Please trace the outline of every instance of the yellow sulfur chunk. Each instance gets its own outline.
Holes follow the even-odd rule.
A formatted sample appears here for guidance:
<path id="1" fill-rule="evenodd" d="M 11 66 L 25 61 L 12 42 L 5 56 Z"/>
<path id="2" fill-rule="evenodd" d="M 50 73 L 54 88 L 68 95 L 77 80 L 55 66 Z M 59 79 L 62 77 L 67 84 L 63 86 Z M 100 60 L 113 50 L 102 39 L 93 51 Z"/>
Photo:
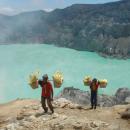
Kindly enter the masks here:
<path id="1" fill-rule="evenodd" d="M 91 76 L 85 76 L 85 78 L 83 80 L 84 85 L 86 86 L 90 86 L 92 80 Z"/>
<path id="2" fill-rule="evenodd" d="M 53 79 L 54 86 L 58 88 L 61 87 L 61 86 L 63 82 L 63 74 L 61 72 L 57 71 L 57 73 L 56 71 L 52 77 Z"/>
<path id="3" fill-rule="evenodd" d="M 34 89 L 38 88 L 38 80 L 39 72 L 36 72 L 29 75 L 29 82 L 28 82 L 32 89 Z"/>
<path id="4" fill-rule="evenodd" d="M 105 79 L 99 81 L 100 83 L 100 87 L 102 88 L 106 88 L 106 87 L 108 83 L 109 82 Z"/>

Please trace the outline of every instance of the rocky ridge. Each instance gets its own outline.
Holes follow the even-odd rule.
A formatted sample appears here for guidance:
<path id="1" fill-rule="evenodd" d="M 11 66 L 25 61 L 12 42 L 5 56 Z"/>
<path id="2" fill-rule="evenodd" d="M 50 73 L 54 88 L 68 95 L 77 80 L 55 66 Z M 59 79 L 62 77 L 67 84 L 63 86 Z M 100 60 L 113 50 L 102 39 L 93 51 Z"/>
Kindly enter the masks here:
<path id="1" fill-rule="evenodd" d="M 119 88 L 115 94 L 115 95 L 112 96 L 103 94 L 104 95 L 98 95 L 98 106 L 106 107 L 110 107 L 116 105 L 122 104 L 126 104 L 130 103 L 130 89 L 126 88 Z M 60 94 L 58 97 L 59 98 L 65 98 L 75 103 L 77 103 L 83 105 L 89 105 L 90 103 L 90 92 L 88 91 L 83 91 L 79 89 L 72 87 L 66 87 Z"/>

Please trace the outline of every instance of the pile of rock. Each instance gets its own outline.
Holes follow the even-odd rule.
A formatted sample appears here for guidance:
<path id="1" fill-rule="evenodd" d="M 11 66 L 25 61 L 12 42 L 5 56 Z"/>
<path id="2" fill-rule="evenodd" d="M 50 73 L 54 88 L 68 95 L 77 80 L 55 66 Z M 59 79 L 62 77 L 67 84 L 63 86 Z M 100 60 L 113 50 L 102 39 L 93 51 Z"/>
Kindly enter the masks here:
<path id="1" fill-rule="evenodd" d="M 67 108 L 65 107 L 72 109 L 85 109 L 85 106 L 83 106 L 79 104 L 73 103 L 70 101 L 64 98 L 59 98 L 55 100 L 54 99 L 53 106 L 56 108 Z"/>
<path id="2" fill-rule="evenodd" d="M 63 89 L 63 90 L 57 98 L 66 98 L 68 100 L 74 102 L 72 103 L 82 104 L 80 105 L 85 105 L 90 103 L 90 93 L 87 91 L 83 91 L 79 89 L 72 87 L 67 87 Z"/>
<path id="3" fill-rule="evenodd" d="M 115 95 L 117 103 L 118 104 L 125 104 L 130 103 L 130 89 L 126 88 L 119 88 L 116 93 Z"/>
<path id="4" fill-rule="evenodd" d="M 118 89 L 114 96 L 104 95 L 99 95 L 98 98 L 98 105 L 101 106 L 106 107 L 110 107 L 115 105 L 122 104 L 130 103 L 130 90 L 127 88 L 121 88 L 119 89 Z M 90 93 L 87 91 L 83 91 L 79 89 L 71 87 L 66 87 L 68 88 L 64 88 L 64 89 L 60 94 L 58 97 L 59 98 L 65 98 L 75 103 L 83 105 L 89 105 L 90 103 Z"/>

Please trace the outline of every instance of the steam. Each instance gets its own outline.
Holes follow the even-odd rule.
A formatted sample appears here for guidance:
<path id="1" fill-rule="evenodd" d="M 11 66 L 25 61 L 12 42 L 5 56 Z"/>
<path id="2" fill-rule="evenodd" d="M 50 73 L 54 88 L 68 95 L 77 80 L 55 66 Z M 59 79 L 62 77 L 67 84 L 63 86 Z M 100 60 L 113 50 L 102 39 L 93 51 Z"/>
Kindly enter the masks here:
<path id="1" fill-rule="evenodd" d="M 10 16 L 6 16 L 0 15 L 0 44 L 13 42 L 14 43 L 22 43 L 34 41 L 31 39 L 36 39 L 36 41 L 39 41 L 39 37 L 40 38 L 44 37 L 40 33 L 36 31 L 37 29 L 39 30 L 42 25 L 43 31 L 45 27 L 46 29 L 45 21 L 44 17 L 45 13 L 44 11 L 34 11 L 36 12 L 22 13 L 18 15 Z M 49 12 L 49 9 L 48 10 Z"/>

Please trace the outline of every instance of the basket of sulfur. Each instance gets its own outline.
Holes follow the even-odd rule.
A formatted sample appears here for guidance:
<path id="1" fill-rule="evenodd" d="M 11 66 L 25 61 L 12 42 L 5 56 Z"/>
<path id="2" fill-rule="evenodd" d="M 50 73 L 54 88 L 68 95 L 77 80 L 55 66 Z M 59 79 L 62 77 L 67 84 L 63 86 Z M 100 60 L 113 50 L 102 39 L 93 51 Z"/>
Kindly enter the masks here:
<path id="1" fill-rule="evenodd" d="M 100 86 L 100 88 L 106 88 L 106 87 L 108 83 L 109 82 L 105 79 L 101 80 L 99 80 Z"/>
<path id="2" fill-rule="evenodd" d="M 58 72 L 55 72 L 53 76 L 52 75 L 54 87 L 56 88 L 60 88 L 63 82 L 63 74 L 61 72 L 57 71 Z"/>
<path id="3" fill-rule="evenodd" d="M 84 85 L 86 86 L 90 86 L 91 82 L 92 82 L 92 78 L 89 76 L 85 76 L 84 80 L 83 81 Z"/>
<path id="4" fill-rule="evenodd" d="M 39 72 L 36 72 L 29 75 L 29 85 L 30 85 L 32 89 L 34 89 L 38 88 L 38 82 Z"/>

